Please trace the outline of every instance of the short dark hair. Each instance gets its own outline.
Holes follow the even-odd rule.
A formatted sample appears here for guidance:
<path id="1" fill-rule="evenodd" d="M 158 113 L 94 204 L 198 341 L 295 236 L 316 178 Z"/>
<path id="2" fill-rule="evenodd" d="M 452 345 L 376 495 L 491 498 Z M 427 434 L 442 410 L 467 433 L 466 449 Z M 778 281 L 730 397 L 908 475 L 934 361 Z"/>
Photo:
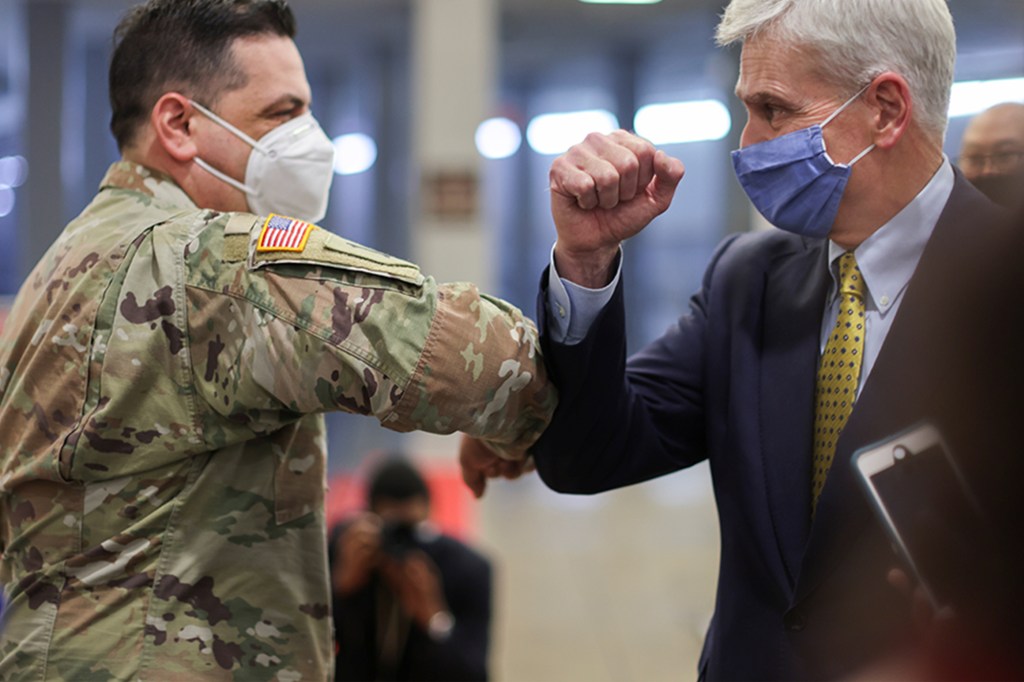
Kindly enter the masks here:
<path id="1" fill-rule="evenodd" d="M 374 470 L 370 477 L 368 496 L 370 508 L 374 508 L 377 502 L 383 499 L 405 501 L 417 498 L 423 498 L 429 502 L 429 493 L 427 485 L 421 473 L 403 456 L 390 456 Z"/>
<path id="2" fill-rule="evenodd" d="M 235 39 L 266 34 L 294 38 L 296 29 L 295 19 L 285 0 L 150 0 L 130 10 L 121 20 L 114 33 L 114 48 L 109 71 L 109 93 L 112 111 L 111 130 L 121 150 L 130 143 L 160 97 L 166 92 L 178 90 L 210 107 L 223 92 L 246 86 L 246 75 L 233 63 L 230 48 Z"/>

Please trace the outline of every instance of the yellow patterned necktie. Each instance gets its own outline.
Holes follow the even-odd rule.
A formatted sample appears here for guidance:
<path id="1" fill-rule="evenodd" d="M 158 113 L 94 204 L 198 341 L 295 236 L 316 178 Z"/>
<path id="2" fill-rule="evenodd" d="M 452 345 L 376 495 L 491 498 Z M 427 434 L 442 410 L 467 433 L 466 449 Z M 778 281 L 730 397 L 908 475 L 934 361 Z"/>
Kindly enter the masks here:
<path id="1" fill-rule="evenodd" d="M 848 251 L 839 258 L 839 292 L 840 306 L 836 324 L 826 344 L 819 367 L 816 386 L 814 452 L 812 479 L 812 517 L 832 462 L 837 441 L 853 408 L 863 355 L 865 326 L 864 281 L 852 251 Z"/>

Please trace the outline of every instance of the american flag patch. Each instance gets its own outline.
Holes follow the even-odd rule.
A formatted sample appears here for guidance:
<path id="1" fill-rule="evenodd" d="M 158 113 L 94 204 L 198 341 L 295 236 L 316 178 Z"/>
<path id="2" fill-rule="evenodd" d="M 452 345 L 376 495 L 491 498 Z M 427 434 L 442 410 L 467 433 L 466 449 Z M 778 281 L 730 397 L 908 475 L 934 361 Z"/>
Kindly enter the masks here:
<path id="1" fill-rule="evenodd" d="M 257 243 L 257 251 L 261 252 L 276 251 L 302 252 L 304 248 L 309 235 L 316 226 L 293 218 L 271 214 L 266 220 Z"/>

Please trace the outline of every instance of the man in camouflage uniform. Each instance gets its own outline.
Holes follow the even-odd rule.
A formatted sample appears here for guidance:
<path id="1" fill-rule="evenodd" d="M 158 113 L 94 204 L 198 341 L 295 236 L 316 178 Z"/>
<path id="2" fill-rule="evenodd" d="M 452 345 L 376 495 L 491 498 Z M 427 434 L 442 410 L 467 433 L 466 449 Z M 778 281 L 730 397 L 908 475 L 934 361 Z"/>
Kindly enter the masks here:
<path id="1" fill-rule="evenodd" d="M 470 433 L 511 454 L 528 448 L 547 424 L 556 401 L 537 352 L 535 328 L 516 309 L 465 284 L 438 284 L 413 265 L 356 245 L 302 220 L 247 212 L 259 198 L 212 174 L 208 166 L 250 187 L 247 157 L 257 154 L 216 118 L 256 140 L 309 112 L 309 86 L 293 40 L 295 22 L 282 0 L 153 0 L 124 19 L 111 68 L 112 127 L 124 157 L 109 170 L 95 199 L 65 230 L 23 285 L 0 340 L 0 533 L 6 621 L 0 640 L 0 678 L 43 680 L 325 680 L 333 660 L 323 503 L 325 457 L 323 412 L 341 410 L 375 416 L 387 429 Z"/>

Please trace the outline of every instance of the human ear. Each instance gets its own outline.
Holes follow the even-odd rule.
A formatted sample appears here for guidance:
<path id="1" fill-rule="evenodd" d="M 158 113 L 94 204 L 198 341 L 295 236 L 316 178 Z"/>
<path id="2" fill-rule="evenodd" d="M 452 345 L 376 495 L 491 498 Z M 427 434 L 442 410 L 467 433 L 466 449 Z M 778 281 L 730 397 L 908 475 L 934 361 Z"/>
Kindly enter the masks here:
<path id="1" fill-rule="evenodd" d="M 192 123 L 194 110 L 187 98 L 178 93 L 169 92 L 161 96 L 154 106 L 151 113 L 151 122 L 158 142 L 165 152 L 176 161 L 182 163 L 190 162 L 197 154 Z"/>
<path id="2" fill-rule="evenodd" d="M 913 103 L 909 86 L 903 77 L 893 72 L 885 72 L 875 77 L 865 93 L 865 99 L 873 111 L 873 141 L 879 149 L 891 149 L 903 136 L 910 124 L 913 110 Z"/>

